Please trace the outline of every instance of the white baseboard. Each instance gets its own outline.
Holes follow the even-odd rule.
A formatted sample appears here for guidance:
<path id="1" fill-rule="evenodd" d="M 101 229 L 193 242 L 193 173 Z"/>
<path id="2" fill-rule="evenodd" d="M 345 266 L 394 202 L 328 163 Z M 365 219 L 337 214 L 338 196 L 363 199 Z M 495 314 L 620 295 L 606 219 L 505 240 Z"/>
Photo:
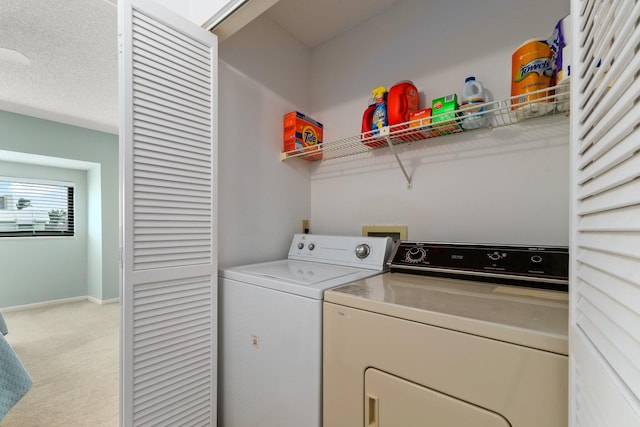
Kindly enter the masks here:
<path id="1" fill-rule="evenodd" d="M 115 298 L 107 300 L 100 300 L 96 298 L 89 296 L 78 296 L 80 297 L 75 297 L 42 302 L 1 308 L 0 311 L 3 312 L 11 312 L 44 307 L 49 306 L 81 301 L 89 301 L 101 305 L 115 303 L 119 303 L 119 298 Z"/>
<path id="2" fill-rule="evenodd" d="M 55 305 L 86 300 L 87 300 L 87 296 L 79 296 L 81 297 L 76 297 L 54 300 L 36 303 L 15 306 L 2 308 L 1 311 L 4 312 L 18 311 Z"/>
<path id="3" fill-rule="evenodd" d="M 119 303 L 119 298 L 115 298 L 106 300 L 100 300 L 94 297 L 88 296 L 87 295 L 86 299 L 91 302 L 94 303 L 101 305 L 116 303 Z"/>

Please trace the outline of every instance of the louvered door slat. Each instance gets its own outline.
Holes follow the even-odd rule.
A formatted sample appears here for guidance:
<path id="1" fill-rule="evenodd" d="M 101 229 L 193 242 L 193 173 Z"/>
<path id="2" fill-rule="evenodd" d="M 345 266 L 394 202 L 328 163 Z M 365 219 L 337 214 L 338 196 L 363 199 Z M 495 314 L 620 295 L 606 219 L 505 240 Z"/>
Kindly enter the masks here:
<path id="1" fill-rule="evenodd" d="M 206 113 L 201 113 L 176 104 L 167 102 L 163 105 L 158 102 L 148 101 L 141 97 L 138 101 L 137 106 L 140 111 L 151 115 L 155 113 L 157 117 L 171 118 L 172 120 L 179 119 L 190 124 L 200 124 L 203 129 L 207 129 L 209 124 L 209 117 L 207 117 Z"/>
<path id="2" fill-rule="evenodd" d="M 141 153 L 148 153 L 152 152 L 152 146 L 156 153 L 162 153 L 179 158 L 182 162 L 187 161 L 199 167 L 200 173 L 206 173 L 209 162 L 202 160 L 203 155 L 207 157 L 211 155 L 210 149 L 192 140 L 181 139 L 177 137 L 173 137 L 174 141 L 168 140 L 166 134 L 154 132 L 144 132 L 140 129 L 136 134 L 138 141 L 138 146 L 142 149 Z M 160 166 L 151 163 L 146 166 L 148 170 L 160 171 Z M 152 144 L 150 147 L 144 144 Z"/>
<path id="3" fill-rule="evenodd" d="M 157 212 L 157 208 L 166 209 L 169 214 L 175 211 L 182 211 L 188 209 L 189 212 L 193 212 L 199 214 L 203 211 L 207 212 L 207 202 L 211 202 L 211 199 L 206 199 L 198 203 L 190 203 L 189 201 L 175 200 L 164 200 L 160 201 L 156 199 L 140 199 L 137 204 L 138 208 L 138 212 L 142 213 L 147 212 Z M 152 239 L 150 238 L 146 241 L 163 240 L 165 239 Z"/>
<path id="4" fill-rule="evenodd" d="M 610 275 L 626 281 L 632 286 L 637 287 L 640 282 L 637 269 L 638 259 L 630 257 L 624 257 L 602 251 L 598 251 L 591 249 L 583 248 L 580 257 L 583 266 L 589 266 L 602 271 Z M 600 288 L 604 291 L 607 289 L 606 285 L 600 284 Z"/>
<path id="5" fill-rule="evenodd" d="M 151 121 L 147 122 L 141 121 L 137 123 L 136 133 L 146 134 L 149 132 L 159 132 L 165 135 L 165 140 L 170 140 L 175 137 L 186 140 L 190 140 L 197 144 L 206 144 L 208 140 L 206 134 L 205 136 L 191 132 L 173 128 L 168 128 L 164 127 L 162 122 L 156 121 Z M 134 119 L 140 120 L 140 117 L 134 117 Z"/>
<path id="6" fill-rule="evenodd" d="M 180 364 L 183 362 L 187 362 L 193 357 L 199 358 L 210 353 L 209 345 L 204 344 L 187 349 L 178 349 L 172 352 L 163 354 L 162 356 L 156 357 L 147 361 L 140 361 L 139 366 L 139 375 L 142 377 L 148 373 L 152 373 L 159 369 L 163 371 L 171 369 L 174 363 Z"/>
<path id="7" fill-rule="evenodd" d="M 162 167 L 157 165 L 152 162 L 148 162 L 146 163 L 142 162 L 138 162 L 138 172 L 139 176 L 144 176 L 144 174 L 148 174 L 148 175 L 161 173 L 165 170 Z M 191 176 L 186 179 L 198 179 L 206 175 L 206 169 L 202 168 L 204 169 L 196 170 L 191 169 Z M 167 174 L 170 176 L 181 176 L 175 172 L 171 172 L 173 173 Z"/>
<path id="8" fill-rule="evenodd" d="M 136 54 L 133 59 L 137 62 L 136 69 L 141 80 L 146 80 L 166 86 L 187 88 L 199 94 L 200 99 L 206 99 L 206 94 L 209 89 L 206 82 L 202 81 L 199 76 L 189 72 L 190 63 L 186 62 L 170 62 L 162 58 L 156 58 L 152 61 L 150 58 L 154 56 L 153 49 L 149 46 L 145 46 L 145 50 L 139 49 L 133 52 Z M 142 42 L 147 40 L 138 40 Z M 163 52 L 157 52 L 158 55 Z"/>
<path id="9" fill-rule="evenodd" d="M 638 60 L 632 53 L 634 49 L 633 45 L 625 42 L 627 38 L 636 39 L 637 35 L 633 33 L 638 30 L 634 25 L 633 22 L 640 17 L 640 5 L 637 5 L 629 11 L 630 19 L 623 23 L 623 28 L 621 33 L 625 38 L 617 38 L 612 49 L 619 52 L 618 56 L 621 60 L 621 64 L 613 63 L 611 68 L 619 67 L 626 68 L 629 63 Z M 608 88 L 612 87 L 614 73 L 604 75 L 600 74 L 594 78 L 602 78 L 601 84 L 594 88 L 593 92 L 584 98 L 580 107 L 585 109 L 587 113 L 596 106 L 596 103 L 606 95 Z M 621 15 L 618 19 L 623 19 Z M 585 102 L 589 99 L 589 103 Z"/>
<path id="10" fill-rule="evenodd" d="M 150 388 L 146 390 L 147 400 L 141 403 L 140 408 L 140 416 L 156 416 L 157 412 L 156 408 L 167 403 L 171 403 L 168 399 L 174 396 L 180 396 L 184 393 L 194 393 L 193 389 L 205 388 L 208 379 L 199 379 L 195 373 L 190 377 L 184 377 L 180 380 L 174 382 L 175 378 L 168 377 L 163 379 L 163 383 L 164 387 L 158 384 L 156 388 Z M 186 403 L 193 403 L 186 399 Z"/>
<path id="11" fill-rule="evenodd" d="M 610 296 L 620 303 L 624 305 L 634 312 L 640 312 L 640 300 L 635 299 L 635 286 L 627 281 L 587 265 L 583 265 L 581 269 L 581 275 L 585 282 L 593 286 L 597 286 L 602 287 L 605 283 Z"/>
<path id="12" fill-rule="evenodd" d="M 215 36 L 145 0 L 123 0 L 119 6 L 122 38 L 121 75 L 124 104 L 121 141 L 124 170 L 123 241 L 123 301 L 124 323 L 123 346 L 123 426 L 216 425 L 216 257 L 215 246 L 216 206 L 216 81 L 217 53 Z"/>
<path id="13" fill-rule="evenodd" d="M 203 99 L 200 93 L 181 87 L 181 90 L 177 90 L 170 86 L 164 85 L 141 78 L 140 73 L 134 70 L 133 89 L 137 92 L 140 99 L 145 100 L 149 100 L 160 99 L 169 100 L 175 103 L 175 108 L 187 108 L 192 109 L 193 114 L 198 114 L 207 116 L 209 110 L 206 102 L 206 98 Z"/>
<path id="14" fill-rule="evenodd" d="M 611 209 L 604 212 L 586 215 L 582 216 L 577 229 L 578 231 L 583 232 L 613 231 L 622 232 L 631 232 L 640 231 L 640 207 L 635 206 L 617 209 Z"/>
<path id="15" fill-rule="evenodd" d="M 602 232 L 598 233 L 584 233 L 581 240 L 581 247 L 585 248 L 596 249 L 609 253 L 627 256 L 640 259 L 640 245 L 636 245 L 640 240 L 640 232 L 615 233 L 609 232 Z"/>
<path id="16" fill-rule="evenodd" d="M 202 81 L 206 84 L 208 80 L 207 63 L 202 61 L 202 57 L 207 55 L 207 51 L 192 52 L 185 48 L 184 41 L 180 40 L 172 40 L 165 34 L 159 37 L 158 32 L 151 31 L 149 27 L 138 27 L 140 28 L 136 34 L 135 38 L 143 43 L 150 48 L 157 54 L 152 56 L 164 56 L 167 54 L 171 61 L 182 62 L 186 62 L 190 64 L 188 75 L 194 76 L 199 74 Z M 135 25 L 140 23 L 134 20 Z"/>
<path id="17" fill-rule="evenodd" d="M 205 137 L 205 138 L 209 136 L 207 126 L 195 121 L 191 118 L 185 117 L 181 114 L 173 114 L 167 113 L 168 109 L 162 105 L 157 105 L 152 108 L 147 108 L 144 106 L 136 106 L 134 112 L 139 120 L 157 124 L 162 123 L 166 126 L 171 125 L 186 132 L 194 133 Z"/>
<path id="18" fill-rule="evenodd" d="M 202 99 L 201 94 L 197 92 L 188 90 L 182 86 L 179 91 L 172 87 L 163 85 L 156 82 L 148 81 L 140 77 L 141 72 L 134 71 L 133 89 L 138 93 L 141 100 L 151 100 L 160 99 L 174 101 L 174 108 L 184 108 L 191 109 L 193 114 L 198 114 L 207 117 L 209 109 L 206 103 L 206 99 Z"/>
<path id="19" fill-rule="evenodd" d="M 161 180 L 169 185 L 172 183 L 176 185 L 182 184 L 183 186 L 198 185 L 207 185 L 198 174 L 186 174 L 182 177 L 176 174 L 166 174 L 150 172 L 146 171 L 142 166 L 141 170 L 138 174 L 139 183 Z"/>
<path id="20" fill-rule="evenodd" d="M 136 160 L 136 164 L 141 166 L 141 171 L 150 166 L 156 168 L 156 171 L 165 171 L 170 174 L 174 172 L 179 173 L 190 170 L 199 173 L 206 173 L 207 169 L 207 164 L 202 162 L 194 161 L 191 163 L 176 161 L 176 158 L 172 163 L 170 154 L 165 154 L 158 150 L 154 152 L 147 150 L 136 150 L 135 153 L 139 155 Z M 191 168 L 188 168 L 189 164 L 193 164 Z"/>
<path id="21" fill-rule="evenodd" d="M 175 122 L 187 126 L 191 126 L 203 130 L 208 130 L 208 118 L 199 116 L 198 114 L 193 114 L 193 112 L 185 112 L 183 108 L 173 108 L 177 106 L 166 103 L 163 105 L 157 102 L 156 103 L 148 102 L 144 100 L 140 100 L 134 112 L 153 117 L 157 119 L 163 119 L 170 122 Z"/>
<path id="22" fill-rule="evenodd" d="M 625 353 L 627 348 L 631 351 L 634 349 L 640 351 L 640 346 L 634 339 L 623 332 L 620 328 L 616 327 L 615 322 L 584 297 L 578 308 L 584 313 L 584 317 L 579 326 L 583 333 L 589 337 L 590 341 L 610 363 L 615 364 L 617 370 L 625 380 L 626 384 L 636 384 L 640 383 L 640 375 L 638 375 L 638 365 L 633 363 L 633 358 L 627 357 Z M 636 394 L 640 391 L 637 387 L 633 387 L 630 391 Z M 620 351 L 620 343 L 624 344 L 625 351 Z M 608 310 L 613 306 L 606 306 Z M 615 330 L 612 334 L 611 330 Z"/>
<path id="23" fill-rule="evenodd" d="M 640 42 L 640 4 L 632 0 L 572 0 L 572 14 L 574 21 L 574 62 L 572 72 L 572 150 L 574 211 L 572 242 L 570 341 L 571 345 L 571 426 L 640 426 L 640 293 L 640 131 L 637 126 L 640 121 L 640 57 L 637 53 Z"/>
<path id="24" fill-rule="evenodd" d="M 198 59 L 203 55 L 208 55 L 210 52 L 208 48 L 201 43 L 195 41 L 188 35 L 186 35 L 180 31 L 176 30 L 171 26 L 163 23 L 144 14 L 134 11 L 133 15 L 139 24 L 140 28 L 146 31 L 150 31 L 159 37 L 170 42 L 174 42 L 182 48 L 184 53 L 193 53 Z M 205 60 L 202 66 L 204 69 L 208 66 Z"/>
<path id="25" fill-rule="evenodd" d="M 581 200 L 585 200 L 590 197 L 600 194 L 604 194 L 611 190 L 618 188 L 618 187 L 636 179 L 640 165 L 640 155 L 635 155 L 619 163 L 615 163 L 604 165 L 600 169 L 600 174 L 596 176 L 591 176 L 589 181 L 589 175 L 582 174 L 584 183 L 581 188 L 578 196 Z"/>
<path id="26" fill-rule="evenodd" d="M 579 136 L 583 141 L 583 153 L 589 148 L 595 145 L 596 142 L 615 127 L 621 127 L 623 132 L 629 133 L 634 127 L 630 117 L 626 117 L 626 112 L 635 106 L 636 100 L 633 95 L 640 87 L 636 80 L 631 87 L 626 88 L 619 97 L 612 96 L 603 98 L 600 105 L 602 107 L 593 112 L 586 121 L 583 128 L 584 130 Z"/>
<path id="27" fill-rule="evenodd" d="M 615 187 L 603 194 L 595 195 L 584 200 L 581 206 L 581 210 L 577 213 L 581 215 L 593 214 L 606 211 L 613 208 L 616 209 L 636 205 L 640 203 L 640 180 L 634 180 L 632 181 Z"/>
<path id="28" fill-rule="evenodd" d="M 615 128 L 601 138 L 602 143 L 611 148 L 602 152 L 596 153 L 598 157 L 592 157 L 595 150 L 582 157 L 581 162 L 578 166 L 579 170 L 578 181 L 580 185 L 610 169 L 612 165 L 616 165 L 630 157 L 637 151 L 640 146 L 640 141 L 638 138 L 640 135 L 640 129 L 635 129 L 630 133 L 625 129 Z M 629 114 L 634 114 L 634 112 L 629 112 Z"/>

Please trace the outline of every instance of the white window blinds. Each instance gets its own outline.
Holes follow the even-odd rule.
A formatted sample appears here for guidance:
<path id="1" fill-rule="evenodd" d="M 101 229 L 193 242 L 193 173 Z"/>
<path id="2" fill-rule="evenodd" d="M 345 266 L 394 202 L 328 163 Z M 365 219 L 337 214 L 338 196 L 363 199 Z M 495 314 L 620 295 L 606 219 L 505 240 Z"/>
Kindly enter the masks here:
<path id="1" fill-rule="evenodd" d="M 12 178 L 0 177 L 0 237 L 26 237 L 60 235 L 65 236 L 74 236 L 74 185 L 70 183 L 58 183 Z"/>

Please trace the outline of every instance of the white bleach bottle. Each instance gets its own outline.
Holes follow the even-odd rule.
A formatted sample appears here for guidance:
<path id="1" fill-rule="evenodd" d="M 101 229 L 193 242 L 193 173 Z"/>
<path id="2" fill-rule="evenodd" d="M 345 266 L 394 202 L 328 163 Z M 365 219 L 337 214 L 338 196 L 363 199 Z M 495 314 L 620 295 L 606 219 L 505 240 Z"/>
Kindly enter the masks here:
<path id="1" fill-rule="evenodd" d="M 486 102 L 484 89 L 481 83 L 471 76 L 466 78 L 464 87 L 462 93 L 461 101 L 462 121 L 462 128 L 469 130 L 479 128 L 488 125 L 488 119 L 483 104 Z"/>

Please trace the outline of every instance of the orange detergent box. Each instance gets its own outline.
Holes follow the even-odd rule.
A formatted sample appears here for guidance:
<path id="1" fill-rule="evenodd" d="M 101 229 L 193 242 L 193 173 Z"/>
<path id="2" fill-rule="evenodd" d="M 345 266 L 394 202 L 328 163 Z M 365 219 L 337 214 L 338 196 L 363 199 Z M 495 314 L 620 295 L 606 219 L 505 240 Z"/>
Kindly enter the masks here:
<path id="1" fill-rule="evenodd" d="M 426 139 L 431 135 L 431 121 L 432 109 L 430 108 L 420 110 L 416 111 L 409 114 L 409 128 L 416 132 L 411 134 L 417 138 Z"/>
<path id="2" fill-rule="evenodd" d="M 311 153 L 301 157 L 307 160 L 322 160 L 322 152 L 318 150 L 318 145 L 322 144 L 323 134 L 323 124 L 297 111 L 293 111 L 284 115 L 284 152 L 286 153 L 298 150 Z"/>

